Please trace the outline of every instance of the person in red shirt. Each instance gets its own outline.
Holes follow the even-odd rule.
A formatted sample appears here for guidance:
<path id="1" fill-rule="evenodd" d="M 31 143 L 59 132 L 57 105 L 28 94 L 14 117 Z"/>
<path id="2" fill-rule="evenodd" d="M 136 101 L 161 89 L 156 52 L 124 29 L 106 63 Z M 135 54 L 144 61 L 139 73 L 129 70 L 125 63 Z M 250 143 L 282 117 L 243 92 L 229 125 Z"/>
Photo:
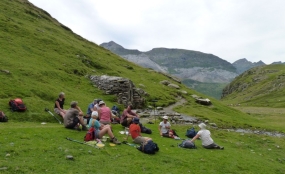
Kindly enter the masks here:
<path id="1" fill-rule="evenodd" d="M 129 127 L 129 133 L 126 139 L 128 139 L 129 134 L 131 135 L 134 143 L 139 144 L 143 143 L 147 141 L 152 140 L 151 138 L 147 137 L 142 137 L 141 134 L 141 130 L 139 124 L 139 118 L 135 117 L 133 120 L 132 124 Z"/>

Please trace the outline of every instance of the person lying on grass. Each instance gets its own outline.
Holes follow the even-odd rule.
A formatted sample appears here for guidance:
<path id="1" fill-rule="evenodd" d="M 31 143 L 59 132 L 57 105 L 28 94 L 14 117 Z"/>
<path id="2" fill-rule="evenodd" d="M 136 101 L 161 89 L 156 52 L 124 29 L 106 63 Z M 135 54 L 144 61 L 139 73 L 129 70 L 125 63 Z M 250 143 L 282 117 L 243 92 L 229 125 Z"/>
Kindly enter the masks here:
<path id="1" fill-rule="evenodd" d="M 71 107 L 71 108 L 67 110 L 65 115 L 64 118 L 64 124 L 65 128 L 72 129 L 81 130 L 79 126 L 80 123 L 82 126 L 82 130 L 87 130 L 87 128 L 85 124 L 84 125 L 83 117 L 83 113 L 80 108 L 79 106 L 78 108 L 78 103 L 76 101 L 72 101 L 70 105 Z"/>
<path id="2" fill-rule="evenodd" d="M 143 143 L 147 141 L 152 140 L 151 138 L 147 137 L 142 137 L 141 134 L 141 130 L 139 124 L 139 118 L 137 118 L 135 117 L 132 122 L 132 123 L 129 127 L 129 132 L 131 135 L 134 143 L 139 144 Z M 126 140 L 128 139 L 129 133 L 125 139 Z"/>
<path id="3" fill-rule="evenodd" d="M 93 111 L 91 117 L 90 121 L 89 122 L 89 128 L 94 127 L 95 131 L 95 138 L 101 139 L 105 134 L 108 134 L 110 138 L 110 142 L 114 143 L 115 144 L 121 144 L 114 135 L 111 129 L 110 125 L 99 124 L 101 123 L 97 120 L 98 116 L 98 112 L 97 111 Z"/>
<path id="4" fill-rule="evenodd" d="M 206 125 L 204 123 L 200 123 L 198 126 L 200 127 L 200 129 L 196 135 L 192 140 L 188 140 L 192 142 L 193 142 L 198 138 L 200 138 L 202 141 L 202 146 L 207 149 L 223 149 L 225 148 L 214 143 L 213 139 L 211 138 L 211 134 L 209 130 L 206 129 Z"/>
<path id="5" fill-rule="evenodd" d="M 62 91 L 59 95 L 59 97 L 55 102 L 54 108 L 54 112 L 59 115 L 60 115 L 63 119 L 66 113 L 66 110 L 63 109 L 63 107 L 65 99 L 65 95 Z"/>
<path id="6" fill-rule="evenodd" d="M 121 118 L 120 122 L 122 126 L 126 127 L 130 127 L 129 126 L 131 123 L 134 117 L 135 118 L 139 118 L 139 115 L 133 112 L 132 109 L 132 105 L 128 105 L 128 107 L 124 110 L 122 115 Z"/>
<path id="7" fill-rule="evenodd" d="M 171 125 L 168 121 L 168 116 L 163 116 L 163 120 L 164 121 L 160 122 L 159 127 L 159 131 L 161 136 L 171 138 L 175 138 L 179 136 L 175 133 L 175 131 L 170 129 L 171 127 Z"/>

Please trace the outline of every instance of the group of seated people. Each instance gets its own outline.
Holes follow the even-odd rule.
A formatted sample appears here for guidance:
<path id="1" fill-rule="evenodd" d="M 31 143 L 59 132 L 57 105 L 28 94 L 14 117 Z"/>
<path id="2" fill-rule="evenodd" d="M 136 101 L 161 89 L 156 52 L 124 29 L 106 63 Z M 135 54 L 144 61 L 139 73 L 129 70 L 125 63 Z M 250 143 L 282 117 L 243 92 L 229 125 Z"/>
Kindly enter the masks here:
<path id="1" fill-rule="evenodd" d="M 66 110 L 63 109 L 64 102 L 65 100 L 65 96 L 63 92 L 61 92 L 58 99 L 55 102 L 54 111 L 63 118 L 65 128 L 80 130 L 80 124 L 83 130 L 88 130 L 88 128 L 94 127 L 96 133 L 95 138 L 101 139 L 106 133 L 110 138 L 110 142 L 117 144 L 121 144 L 114 135 L 111 128 L 111 123 L 114 116 L 111 111 L 109 107 L 107 107 L 104 101 L 96 99 L 91 103 L 89 105 L 85 117 L 88 121 L 84 123 L 83 113 L 81 109 L 76 101 L 72 101 L 70 105 L 70 109 Z M 141 134 L 141 129 L 139 125 L 140 122 L 139 115 L 132 111 L 132 105 L 128 105 L 128 107 L 124 110 L 120 120 L 121 125 L 125 127 L 129 127 L 129 133 L 134 141 L 132 142 L 139 144 L 144 143 L 152 139 L 148 137 L 143 137 Z M 216 145 L 211 137 L 210 131 L 206 129 L 206 124 L 202 123 L 198 125 L 201 129 L 193 139 L 188 141 L 194 142 L 194 141 L 199 138 L 202 140 L 202 146 L 208 149 L 224 149 L 217 144 Z M 163 121 L 160 122 L 159 126 L 159 130 L 160 136 L 165 137 L 174 138 L 178 137 L 175 131 L 171 129 L 171 125 L 168 120 L 168 116 L 163 116 Z M 128 140 L 128 136 L 124 139 Z"/>
<path id="2" fill-rule="evenodd" d="M 108 134 L 110 138 L 110 142 L 117 144 L 121 144 L 120 143 L 114 135 L 111 129 L 111 128 L 110 124 L 113 117 L 113 115 L 109 107 L 107 107 L 104 101 L 96 99 L 88 106 L 87 112 L 85 116 L 84 115 L 81 109 L 78 105 L 78 102 L 74 101 L 70 102 L 70 107 L 67 111 L 63 109 L 65 99 L 65 95 L 62 91 L 59 95 L 59 97 L 55 102 L 54 111 L 63 118 L 65 128 L 72 129 L 81 130 L 80 126 L 81 124 L 82 130 L 87 131 L 89 127 L 94 127 L 96 130 L 95 137 L 99 139 L 100 139 L 106 134 Z"/>

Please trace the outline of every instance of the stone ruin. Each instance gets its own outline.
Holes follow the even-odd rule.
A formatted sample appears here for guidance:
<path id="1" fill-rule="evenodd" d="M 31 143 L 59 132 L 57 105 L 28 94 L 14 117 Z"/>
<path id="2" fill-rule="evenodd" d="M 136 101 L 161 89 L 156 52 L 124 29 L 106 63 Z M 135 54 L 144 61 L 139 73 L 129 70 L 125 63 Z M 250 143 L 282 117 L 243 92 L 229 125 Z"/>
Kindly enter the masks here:
<path id="1" fill-rule="evenodd" d="M 132 104 L 135 108 L 143 108 L 145 104 L 145 100 L 144 96 L 148 95 L 146 92 L 139 88 L 136 88 L 132 81 L 128 79 L 121 77 L 103 75 L 101 76 L 97 76 L 93 75 L 95 76 L 90 76 L 90 79 L 94 85 L 105 92 L 105 94 L 112 94 L 117 96 L 117 103 L 122 104 L 126 107 L 128 104 Z"/>

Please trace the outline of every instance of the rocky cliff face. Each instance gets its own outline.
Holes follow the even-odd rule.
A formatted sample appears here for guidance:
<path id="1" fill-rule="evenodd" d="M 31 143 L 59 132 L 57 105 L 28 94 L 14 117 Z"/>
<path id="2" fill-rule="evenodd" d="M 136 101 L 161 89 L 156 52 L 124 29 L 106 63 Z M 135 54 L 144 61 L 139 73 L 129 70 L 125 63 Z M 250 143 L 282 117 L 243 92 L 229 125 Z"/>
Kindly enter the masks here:
<path id="1" fill-rule="evenodd" d="M 236 72 L 236 68 L 228 62 L 214 55 L 195 51 L 179 49 L 155 48 L 149 51 L 145 52 L 141 52 L 137 50 L 130 50 L 126 49 L 112 41 L 110 42 L 99 45 L 109 50 L 130 61 L 140 65 L 144 67 L 151 68 L 158 71 L 171 74 L 182 79 L 188 79 L 195 80 L 201 82 L 225 83 L 229 83 L 232 79 L 238 75 Z"/>

